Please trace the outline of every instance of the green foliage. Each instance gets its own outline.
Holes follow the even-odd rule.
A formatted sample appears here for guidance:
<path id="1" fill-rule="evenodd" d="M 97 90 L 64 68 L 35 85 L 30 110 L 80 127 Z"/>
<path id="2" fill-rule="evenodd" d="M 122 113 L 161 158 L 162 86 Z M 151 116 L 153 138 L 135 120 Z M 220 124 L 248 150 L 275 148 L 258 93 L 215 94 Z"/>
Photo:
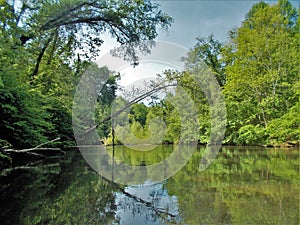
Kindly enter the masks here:
<path id="1" fill-rule="evenodd" d="M 300 120 L 299 116 L 300 112 L 300 106 L 298 102 L 296 105 L 290 108 L 288 112 L 279 118 L 277 118 L 271 121 L 268 125 L 267 129 L 266 129 L 269 136 L 268 141 L 271 143 L 282 143 L 286 141 L 292 141 L 290 142 L 297 141 L 299 145 L 300 137 L 300 126 L 299 128 Z"/>
<path id="2" fill-rule="evenodd" d="M 132 126 L 125 129 L 121 133 L 134 132 L 136 136 L 144 140 L 150 120 L 157 117 L 162 119 L 166 126 L 164 138 L 164 143 L 172 143 L 194 141 L 202 143 L 209 143 L 211 134 L 221 132 L 224 120 L 219 120 L 212 125 L 214 115 L 220 115 L 223 107 L 213 107 L 209 103 L 210 99 L 206 96 L 213 96 L 212 87 L 208 85 L 209 81 L 205 74 L 209 71 L 214 74 L 225 96 L 227 115 L 227 125 L 225 137 L 223 143 L 237 145 L 248 145 L 281 144 L 285 142 L 299 143 L 299 120 L 297 115 L 299 106 L 299 68 L 298 64 L 299 54 L 298 47 L 299 33 L 297 29 L 299 21 L 297 12 L 287 0 L 281 0 L 276 4 L 269 4 L 262 2 L 255 4 L 246 15 L 242 25 L 235 30 L 231 31 L 229 43 L 224 44 L 215 39 L 213 35 L 203 38 L 197 38 L 197 42 L 184 59 L 186 70 L 182 72 L 165 71 L 164 76 L 170 82 L 176 83 L 183 90 L 174 89 L 174 93 L 168 95 L 159 102 L 147 107 L 142 104 L 135 104 L 128 116 Z M 187 108 L 189 100 L 193 102 L 195 109 L 183 114 L 181 109 Z M 192 119 L 195 112 L 198 116 L 198 120 Z M 200 75 L 197 79 L 192 75 L 196 73 Z M 198 123 L 198 127 L 193 126 Z"/>
<path id="3" fill-rule="evenodd" d="M 99 72 L 100 79 L 105 81 L 97 94 L 95 116 L 82 107 L 76 120 L 82 131 L 89 129 L 92 125 L 100 123 L 97 129 L 99 137 L 111 143 L 111 122 L 106 119 L 112 114 L 120 76 L 106 68 L 99 68 L 88 61 L 97 55 L 97 48 L 104 42 L 99 35 L 107 31 L 123 46 L 113 53 L 128 60 L 137 61 L 136 49 L 149 53 L 150 46 L 144 43 L 154 40 L 157 35 L 158 25 L 167 28 L 173 20 L 159 9 L 159 5 L 150 1 L 134 1 L 129 4 L 122 1 L 31 1 L 2 1 L 0 7 L 0 58 L 0 112 L 2 132 L 0 138 L 18 147 L 35 145 L 58 136 L 64 141 L 72 139 L 71 112 L 75 90 L 82 74 L 89 68 L 89 72 Z M 221 107 L 212 108 L 207 97 L 213 94 L 205 76 L 209 69 L 215 76 L 226 98 L 227 116 L 227 128 L 224 143 L 250 145 L 291 142 L 299 142 L 299 131 L 297 115 L 299 106 L 299 59 L 299 17 L 296 10 L 288 0 L 279 0 L 277 4 L 257 3 L 249 10 L 241 26 L 230 32 L 230 39 L 228 43 L 220 43 L 212 34 L 205 38 L 197 37 L 197 42 L 184 59 L 186 70 L 182 72 L 164 71 L 164 77 L 170 82 L 174 82 L 180 87 L 160 101 L 148 106 L 141 103 L 133 104 L 131 108 L 118 115 L 116 130 L 116 139 L 118 143 L 171 143 L 197 141 L 204 144 L 209 142 L 211 133 L 219 133 L 224 124 L 219 121 L 213 124 L 212 118 L 220 114 Z M 195 81 L 194 73 L 201 73 L 199 80 Z M 81 121 L 82 116 L 88 116 L 90 121 Z M 193 104 L 193 111 L 189 103 L 188 98 Z M 184 113 L 182 108 L 189 112 Z M 194 118 L 196 112 L 198 118 Z"/>
<path id="4" fill-rule="evenodd" d="M 129 121 L 130 123 L 134 123 L 135 121 L 139 123 L 140 125 L 144 126 L 146 123 L 147 110 L 148 108 L 142 103 L 137 103 L 139 104 L 134 104 L 131 108 L 129 116 L 128 114 Z"/>
<path id="5" fill-rule="evenodd" d="M 197 37 L 197 42 L 192 50 L 189 51 L 187 57 L 184 58 L 187 68 L 192 69 L 193 69 L 198 66 L 203 62 L 209 67 L 216 77 L 220 86 L 222 86 L 226 83 L 225 73 L 224 68 L 225 70 L 225 65 L 224 63 L 220 61 L 222 48 L 223 45 L 220 41 L 216 40 L 213 34 L 211 34 L 207 38 L 203 38 Z"/>
<path id="6" fill-rule="evenodd" d="M 258 125 L 254 126 L 251 123 L 250 125 L 246 125 L 242 127 L 238 130 L 238 133 L 237 144 L 248 145 L 255 145 L 264 144 L 266 140 L 265 128 Z"/>
<path id="7" fill-rule="evenodd" d="M 10 77 L 9 82 L 5 81 L 4 87 L 0 89 L 0 117 L 2 121 L 0 125 L 1 134 L 0 139 L 5 140 L 19 148 L 33 146 L 37 145 L 47 140 L 47 135 L 53 131 L 53 124 L 47 121 L 51 118 L 44 105 L 43 97 L 37 92 L 30 91 L 26 85 L 19 84 Z M 6 76 L 10 76 L 8 73 Z"/>
<path id="8" fill-rule="evenodd" d="M 16 2 L 4 1 L 0 24 L 5 32 L 14 37 L 14 44 L 34 46 L 40 42 L 40 48 L 45 50 L 51 45 L 56 47 L 55 39 L 62 43 L 57 48 L 64 53 L 68 52 L 72 55 L 75 55 L 75 50 L 81 50 L 83 57 L 85 54 L 98 55 L 97 48 L 102 45 L 103 41 L 99 35 L 107 31 L 121 44 L 123 44 L 120 54 L 132 60 L 136 60 L 135 48 L 132 43 L 140 43 L 153 40 L 157 35 L 156 29 L 160 26 L 166 29 L 172 22 L 173 19 L 159 9 L 159 5 L 150 1 L 134 1 L 129 4 L 122 1 L 99 1 L 97 2 L 89 0 L 81 1 L 29 1 Z M 145 50 L 149 49 L 144 44 Z M 55 37 L 57 33 L 60 37 Z"/>
<path id="9" fill-rule="evenodd" d="M 255 4 L 246 16 L 241 27 L 238 28 L 232 36 L 231 43 L 224 47 L 222 53 L 223 61 L 228 62 L 225 71 L 227 80 L 224 89 L 227 103 L 228 127 L 225 141 L 228 143 L 243 144 L 259 144 L 268 141 L 267 136 L 273 137 L 273 142 L 282 142 L 290 140 L 290 138 L 298 138 L 295 130 L 292 133 L 290 129 L 295 129 L 296 118 L 292 119 L 292 125 L 286 125 L 283 117 L 293 106 L 298 104 L 299 100 L 296 93 L 295 85 L 298 81 L 299 69 L 298 62 L 298 47 L 297 34 L 295 33 L 296 23 L 298 16 L 295 10 L 289 2 L 284 0 L 272 5 L 267 4 L 262 2 Z M 286 134 L 291 133 L 291 137 Z"/>
<path id="10" fill-rule="evenodd" d="M 107 121 L 103 123 L 101 121 L 105 119 L 111 115 L 111 113 L 114 113 L 112 109 L 114 100 L 116 99 L 116 92 L 118 87 L 117 82 L 120 78 L 120 76 L 119 75 L 114 73 L 106 68 L 102 68 L 101 70 L 108 76 L 108 78 L 103 85 L 101 89 L 100 91 L 99 89 L 98 96 L 96 106 L 95 120 L 96 124 L 100 124 L 97 130 L 100 138 L 104 138 L 108 137 L 111 131 L 111 126 L 112 122 L 111 121 Z"/>
<path id="11" fill-rule="evenodd" d="M 18 147 L 37 145 L 51 138 L 61 137 L 63 141 L 72 140 L 71 112 L 76 85 L 78 84 L 80 77 L 91 64 L 89 60 L 98 55 L 98 48 L 103 42 L 101 34 L 107 32 L 123 46 L 114 53 L 132 61 L 137 61 L 136 51 L 137 47 L 144 52 L 149 52 L 149 45 L 144 43 L 155 40 L 158 27 L 168 28 L 173 19 L 159 9 L 159 5 L 150 1 L 134 1 L 129 4 L 123 1 L 48 1 L 9 1 L 3 0 L 0 5 L 0 95 L 1 138 Z M 116 95 L 118 75 L 113 74 L 109 78 L 99 94 L 98 98 L 96 115 L 91 116 L 98 122 L 110 114 L 110 105 Z M 111 126 L 107 123 L 101 125 L 98 130 L 100 137 L 107 137 Z M 90 124 L 86 124 L 88 129 Z"/>

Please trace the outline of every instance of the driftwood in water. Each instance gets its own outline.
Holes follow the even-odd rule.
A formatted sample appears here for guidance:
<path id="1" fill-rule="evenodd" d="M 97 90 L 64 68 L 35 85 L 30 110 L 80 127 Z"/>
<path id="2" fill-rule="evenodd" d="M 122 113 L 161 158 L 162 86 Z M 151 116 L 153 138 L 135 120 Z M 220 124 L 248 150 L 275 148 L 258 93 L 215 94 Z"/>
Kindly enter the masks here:
<path id="1" fill-rule="evenodd" d="M 31 164 L 27 163 L 33 160 L 34 160 L 33 164 L 38 164 L 42 159 L 42 161 L 50 159 L 55 157 L 56 156 L 61 158 L 63 153 L 63 157 L 66 153 L 59 148 L 52 148 L 42 147 L 48 144 L 60 140 L 60 138 L 56 138 L 56 139 L 51 140 L 41 144 L 35 147 L 26 149 L 8 149 L 4 148 L 0 149 L 0 155 L 1 153 L 3 159 L 7 159 L 3 160 L 0 166 L 0 176 L 4 175 L 12 171 L 17 170 L 32 170 L 37 169 Z M 60 154 L 55 153 L 55 154 L 52 152 L 59 152 Z M 52 156 L 55 155 L 54 157 Z"/>

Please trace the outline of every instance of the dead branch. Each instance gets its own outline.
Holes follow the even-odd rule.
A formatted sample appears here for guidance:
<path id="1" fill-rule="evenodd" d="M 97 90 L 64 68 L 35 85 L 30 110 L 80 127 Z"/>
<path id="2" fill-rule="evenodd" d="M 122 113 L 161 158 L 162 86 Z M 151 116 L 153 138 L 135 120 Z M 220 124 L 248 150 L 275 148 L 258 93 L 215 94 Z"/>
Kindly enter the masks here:
<path id="1" fill-rule="evenodd" d="M 13 149 L 4 149 L 3 151 L 6 153 L 25 153 L 42 157 L 46 157 L 44 155 L 34 152 L 31 151 L 38 151 L 42 150 L 51 151 L 58 151 L 64 154 L 66 153 L 59 148 L 40 148 L 40 147 L 50 143 L 52 143 L 61 139 L 59 137 L 54 139 L 41 144 L 35 147 L 26 149 L 21 149 L 17 150 Z"/>
<path id="2" fill-rule="evenodd" d="M 35 147 L 36 148 L 38 148 L 47 144 L 50 143 L 60 140 L 60 137 L 59 137 L 57 138 L 56 138 L 47 142 L 41 144 Z"/>
<path id="3" fill-rule="evenodd" d="M 36 148 L 24 149 L 17 150 L 13 149 L 6 149 L 3 151 L 7 152 L 11 152 L 22 153 L 26 153 L 31 151 L 42 150 L 58 151 L 62 151 L 58 148 L 38 148 L 34 147 Z"/>

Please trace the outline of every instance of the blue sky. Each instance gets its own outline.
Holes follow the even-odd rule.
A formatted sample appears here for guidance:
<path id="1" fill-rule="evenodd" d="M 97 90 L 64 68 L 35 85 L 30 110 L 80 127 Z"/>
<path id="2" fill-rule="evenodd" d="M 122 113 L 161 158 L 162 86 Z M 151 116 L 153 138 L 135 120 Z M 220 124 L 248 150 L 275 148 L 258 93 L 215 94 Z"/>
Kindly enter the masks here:
<path id="1" fill-rule="evenodd" d="M 228 40 L 227 35 L 228 31 L 236 27 L 240 26 L 246 14 L 255 3 L 259 2 L 259 0 L 246 0 L 242 1 L 234 0 L 229 1 L 215 0 L 211 1 L 205 0 L 155 0 L 155 2 L 161 5 L 161 10 L 174 18 L 174 22 L 167 32 L 159 28 L 157 40 L 170 42 L 182 46 L 183 48 L 190 49 L 196 44 L 196 37 L 207 37 L 209 34 L 213 33 L 217 39 L 224 42 Z M 139 67 L 133 68 L 129 65 L 118 72 L 122 74 L 121 84 L 126 86 L 140 79 L 148 78 L 153 76 L 157 73 L 161 73 L 164 69 L 171 68 L 162 64 L 148 63 L 140 63 Z M 116 42 L 107 37 L 102 48 L 102 54 L 106 53 L 116 45 Z M 296 7 L 298 7 L 298 1 L 289 1 Z M 275 3 L 278 1 L 264 1 L 268 3 Z M 166 54 L 162 48 L 161 53 Z M 182 57 L 183 55 L 177 57 Z"/>
<path id="2" fill-rule="evenodd" d="M 196 42 L 195 37 L 206 37 L 210 34 L 213 33 L 219 41 L 227 41 L 227 32 L 233 28 L 239 26 L 247 13 L 255 3 L 259 2 L 259 0 L 246 0 L 240 1 L 234 0 L 230 1 L 214 0 L 210 1 L 206 0 L 162 0 L 158 1 L 154 1 L 160 4 L 164 12 L 165 12 L 174 18 L 174 24 L 170 27 L 169 32 L 160 31 L 158 39 L 162 40 L 175 42 L 184 46 L 189 49 L 193 47 Z M 296 7 L 298 7 L 298 1 L 289 1 Z M 278 1 L 264 1 L 268 3 L 275 3 Z"/>
<path id="3" fill-rule="evenodd" d="M 225 41 L 227 37 L 227 32 L 234 27 L 239 26 L 247 12 L 255 2 L 253 1 L 207 1 L 200 0 L 196 1 L 157 1 L 161 6 L 164 12 L 165 12 L 175 19 L 168 32 L 161 31 L 158 39 L 170 41 L 183 45 L 188 48 L 191 48 L 195 43 L 195 37 L 207 37 L 211 32 L 215 35 L 217 39 Z"/>

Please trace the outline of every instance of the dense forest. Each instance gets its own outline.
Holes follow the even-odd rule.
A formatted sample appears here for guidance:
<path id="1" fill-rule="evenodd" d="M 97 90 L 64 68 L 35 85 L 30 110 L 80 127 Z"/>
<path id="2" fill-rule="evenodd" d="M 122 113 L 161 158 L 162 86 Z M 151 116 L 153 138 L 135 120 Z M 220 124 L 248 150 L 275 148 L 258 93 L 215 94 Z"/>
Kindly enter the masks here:
<path id="1" fill-rule="evenodd" d="M 12 146 L 16 148 L 24 148 L 38 145 L 42 143 L 59 137 L 62 143 L 73 142 L 72 119 L 72 105 L 74 93 L 82 74 L 99 53 L 99 47 L 103 42 L 101 35 L 105 33 L 110 33 L 112 37 L 125 47 L 117 53 L 128 59 L 135 60 L 134 42 L 142 45 L 158 36 L 156 31 L 158 27 L 166 28 L 172 23 L 172 18 L 162 12 L 157 4 L 146 1 L 46 1 L 30 1 L 1 1 L 0 10 L 0 30 L 1 34 L 0 47 L 0 88 L 1 146 Z M 115 97 L 116 85 L 116 77 L 112 77 L 107 82 L 106 89 L 99 94 L 104 109 L 111 98 Z M 108 134 L 105 130 L 101 136 Z M 107 71 L 112 76 L 113 72 Z"/>
<path id="2" fill-rule="evenodd" d="M 136 49 L 150 50 L 145 44 L 156 39 L 158 27 L 168 28 L 174 20 L 162 12 L 157 4 L 149 1 L 68 1 L 4 1 L 0 2 L 0 132 L 0 146 L 2 150 L 8 148 L 21 149 L 36 146 L 59 137 L 61 146 L 74 145 L 72 122 L 72 106 L 74 94 L 81 76 L 88 67 L 93 66 L 93 60 L 97 57 L 99 49 L 103 42 L 101 35 L 107 32 L 123 46 L 116 52 L 119 56 L 137 63 Z M 140 144 L 150 140 L 154 143 L 177 143 L 184 140 L 185 133 L 197 132 L 197 141 L 205 145 L 209 140 L 211 129 L 211 112 L 206 97 L 190 75 L 205 62 L 215 76 L 220 86 L 226 102 L 227 117 L 226 132 L 223 143 L 229 145 L 299 145 L 300 136 L 299 97 L 300 84 L 299 77 L 299 13 L 288 0 L 279 0 L 277 4 L 256 3 L 246 15 L 240 26 L 228 31 L 228 41 L 224 43 L 217 40 L 213 35 L 196 38 L 196 44 L 183 59 L 186 66 L 186 71 L 166 71 L 160 76 L 181 86 L 194 102 L 199 118 L 199 129 L 195 131 L 192 127 L 181 123 L 180 115 L 168 99 L 172 98 L 170 93 L 163 99 L 157 99 L 154 92 L 150 97 L 155 100 L 148 104 L 136 102 L 118 116 L 129 120 L 127 125 L 118 124 L 114 130 L 118 143 Z M 98 94 L 95 118 L 96 123 L 100 123 L 97 130 L 100 138 L 108 145 L 112 141 L 111 121 L 101 122 L 111 114 L 112 106 L 125 100 L 116 94 L 120 87 L 118 83 L 120 76 L 116 71 L 110 71 L 106 68 L 98 68 L 109 77 L 103 89 Z M 152 137 L 151 133 L 165 132 L 162 140 Z M 156 127 L 163 120 L 166 128 L 162 131 Z M 161 118 L 153 123 L 153 118 Z M 0 156 L 6 157 L 3 150 Z M 178 102 L 185 100 L 177 98 Z"/>
<path id="3" fill-rule="evenodd" d="M 191 75 L 202 66 L 201 62 L 205 62 L 215 76 L 225 97 L 227 116 L 226 133 L 222 144 L 235 145 L 268 145 L 272 146 L 285 145 L 295 145 L 299 144 L 299 83 L 299 19 L 297 11 L 288 1 L 280 1 L 276 4 L 267 4 L 263 2 L 255 4 L 247 14 L 241 26 L 228 32 L 229 40 L 225 43 L 219 42 L 212 34 L 206 38 L 196 38 L 197 42 L 184 59 L 186 70 L 182 72 L 165 71 L 164 75 L 168 81 L 174 81 L 184 89 L 192 99 L 198 111 L 199 120 L 198 139 L 199 143 L 205 144 L 209 142 L 211 131 L 211 114 L 209 105 L 206 97 L 203 93 L 203 87 L 199 87 Z M 174 101 L 184 104 L 185 99 L 176 99 L 169 93 L 164 100 L 153 101 L 148 105 L 141 103 L 135 104 L 124 116 L 129 120 L 130 128 L 123 126 L 117 126 L 115 133 L 121 137 L 120 143 L 145 143 L 151 141 L 161 143 L 159 139 L 151 139 L 151 133 L 155 133 L 159 138 L 162 131 L 159 125 L 162 121 L 150 123 L 153 118 L 163 118 L 165 125 L 163 142 L 167 143 L 188 142 L 191 136 L 186 134 L 195 132 L 194 127 L 189 124 L 182 124 L 180 116 L 174 105 Z M 108 139 L 108 144 L 112 141 Z"/>

